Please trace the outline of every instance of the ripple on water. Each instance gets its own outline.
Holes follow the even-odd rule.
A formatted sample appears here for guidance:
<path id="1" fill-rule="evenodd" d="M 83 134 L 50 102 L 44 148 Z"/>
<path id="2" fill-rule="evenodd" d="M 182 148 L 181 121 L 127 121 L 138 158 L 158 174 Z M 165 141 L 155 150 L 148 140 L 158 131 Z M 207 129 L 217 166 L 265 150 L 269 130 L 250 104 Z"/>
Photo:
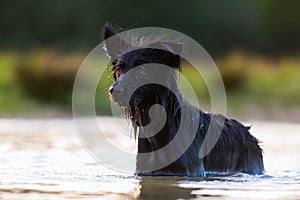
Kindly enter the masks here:
<path id="1" fill-rule="evenodd" d="M 253 134 L 260 138 L 265 152 L 266 171 L 265 175 L 255 176 L 240 173 L 231 175 L 214 175 L 213 177 L 199 178 L 175 177 L 136 177 L 132 175 L 114 171 L 95 161 L 85 150 L 77 137 L 72 119 L 38 120 L 7 119 L 0 122 L 0 199 L 77 199 L 81 198 L 122 199 L 134 199 L 138 198 L 145 199 L 217 199 L 300 199 L 300 168 L 298 152 L 300 151 L 300 141 L 297 133 L 300 127 L 299 125 L 283 125 L 271 123 L 253 123 Z M 105 118 L 107 126 L 112 126 L 113 119 Z M 118 134 L 110 138 L 118 140 Z M 290 138 L 291 142 L 285 138 Z"/>

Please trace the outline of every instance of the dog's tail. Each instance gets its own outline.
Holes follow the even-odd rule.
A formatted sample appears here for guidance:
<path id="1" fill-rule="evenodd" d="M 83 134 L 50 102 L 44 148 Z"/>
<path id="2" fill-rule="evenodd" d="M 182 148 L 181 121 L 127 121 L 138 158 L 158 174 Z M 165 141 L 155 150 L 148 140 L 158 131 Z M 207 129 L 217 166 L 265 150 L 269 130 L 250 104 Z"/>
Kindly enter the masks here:
<path id="1" fill-rule="evenodd" d="M 249 133 L 249 131 L 250 127 L 244 127 L 245 134 L 243 135 L 247 137 L 244 141 L 243 144 L 241 151 L 240 157 L 237 164 L 236 169 L 238 171 L 243 173 L 254 174 L 263 174 L 264 172 L 264 168 L 262 150 L 259 145 L 259 141 L 253 136 Z"/>

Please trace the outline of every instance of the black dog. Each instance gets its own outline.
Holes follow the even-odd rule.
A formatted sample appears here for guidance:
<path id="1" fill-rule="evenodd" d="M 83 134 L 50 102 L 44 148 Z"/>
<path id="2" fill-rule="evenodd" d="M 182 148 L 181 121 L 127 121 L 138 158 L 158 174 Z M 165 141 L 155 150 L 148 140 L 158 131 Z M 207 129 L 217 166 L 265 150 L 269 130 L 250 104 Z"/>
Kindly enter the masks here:
<path id="1" fill-rule="evenodd" d="M 106 25 L 104 29 L 104 38 L 106 41 L 106 52 L 109 57 L 115 83 L 110 88 L 111 99 L 120 106 L 131 120 L 134 128 L 135 133 L 138 137 L 138 153 L 145 153 L 154 152 L 168 145 L 175 137 L 181 124 L 181 118 L 184 117 L 189 124 L 184 128 L 183 134 L 178 141 L 176 147 L 179 152 L 187 141 L 190 145 L 173 162 L 166 165 L 161 168 L 150 171 L 145 170 L 159 162 L 172 157 L 173 150 L 164 153 L 156 154 L 152 157 L 143 158 L 138 155 L 137 160 L 137 174 L 154 176 L 167 175 L 202 177 L 210 173 L 229 173 L 240 172 L 252 174 L 262 174 L 264 170 L 262 151 L 258 144 L 258 140 L 249 133 L 249 127 L 244 126 L 236 120 L 226 118 L 217 114 L 205 113 L 189 104 L 181 97 L 177 84 L 177 74 L 162 68 L 157 68 L 149 72 L 143 70 L 151 63 L 166 65 L 174 69 L 181 69 L 181 57 L 176 53 L 175 48 L 180 49 L 180 45 L 174 41 L 168 42 L 154 41 L 140 42 L 133 38 L 135 45 L 140 48 L 128 51 L 133 45 L 117 36 L 110 38 L 118 33 L 109 25 Z M 204 157 L 199 157 L 199 152 L 206 136 L 210 129 L 212 131 L 219 130 L 221 134 L 212 150 Z M 155 111 L 157 114 L 151 117 L 149 109 L 155 104 L 159 104 L 164 108 L 166 117 L 165 123 L 156 135 L 151 134 L 152 129 L 145 130 L 144 127 L 151 123 L 159 123 L 164 116 L 162 111 Z M 134 87 L 144 79 L 151 78 L 151 76 L 155 76 L 162 80 L 171 87 L 175 88 L 175 92 L 159 84 L 146 84 L 137 88 Z M 132 69 L 142 65 L 146 66 L 127 81 L 123 77 Z M 126 103 L 126 94 L 132 94 Z M 196 134 L 192 136 L 192 130 L 196 130 Z M 197 123 L 192 122 L 196 119 Z M 155 48 L 159 46 L 164 48 Z M 125 54 L 123 50 L 127 50 Z"/>

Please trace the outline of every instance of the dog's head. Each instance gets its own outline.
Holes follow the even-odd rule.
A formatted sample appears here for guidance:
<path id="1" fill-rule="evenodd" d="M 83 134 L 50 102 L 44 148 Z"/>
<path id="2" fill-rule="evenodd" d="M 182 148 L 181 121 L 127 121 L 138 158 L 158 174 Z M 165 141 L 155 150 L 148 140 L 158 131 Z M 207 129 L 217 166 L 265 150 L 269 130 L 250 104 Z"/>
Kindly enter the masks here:
<path id="1" fill-rule="evenodd" d="M 166 93 L 167 89 L 162 85 L 176 84 L 176 79 L 177 77 L 173 70 L 168 70 L 157 65 L 158 64 L 167 66 L 173 69 L 181 69 L 181 59 L 178 53 L 181 49 L 181 45 L 175 42 L 157 41 L 157 37 L 154 41 L 148 40 L 147 42 L 138 40 L 137 38 L 131 38 L 134 36 L 128 36 L 128 38 L 119 37 L 117 32 L 108 24 L 104 27 L 105 50 L 110 60 L 109 62 L 112 67 L 112 74 L 114 81 L 109 90 L 111 99 L 122 107 L 128 108 L 130 118 L 136 120 L 140 117 L 136 115 L 142 115 L 144 111 L 148 109 L 147 106 L 158 103 L 158 98 L 162 97 Z M 160 82 L 165 82 L 161 84 L 141 84 L 147 80 L 154 78 Z"/>

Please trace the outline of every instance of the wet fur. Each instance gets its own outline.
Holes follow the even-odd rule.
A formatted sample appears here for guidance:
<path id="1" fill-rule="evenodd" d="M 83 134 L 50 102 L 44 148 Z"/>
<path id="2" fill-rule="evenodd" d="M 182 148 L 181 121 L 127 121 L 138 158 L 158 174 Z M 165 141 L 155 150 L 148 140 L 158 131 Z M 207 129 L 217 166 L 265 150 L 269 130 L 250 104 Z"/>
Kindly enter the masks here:
<path id="1" fill-rule="evenodd" d="M 148 172 L 141 172 L 144 164 L 150 165 L 157 159 L 163 159 L 169 155 L 159 155 L 154 160 L 143 162 L 137 156 L 137 174 L 142 175 L 160 176 L 167 175 L 202 177 L 212 173 L 231 173 L 240 172 L 252 174 L 262 174 L 264 170 L 262 151 L 258 144 L 258 140 L 248 132 L 250 128 L 233 119 L 229 119 L 217 114 L 205 113 L 201 109 L 193 107 L 181 97 L 179 88 L 177 92 L 184 103 L 180 105 L 177 96 L 161 85 L 150 84 L 139 88 L 134 92 L 128 105 L 123 105 L 112 96 L 112 100 L 119 104 L 120 106 L 131 120 L 134 128 L 135 134 L 139 135 L 142 134 L 148 136 L 143 129 L 144 126 L 150 123 L 149 112 L 149 108 L 154 104 L 159 104 L 163 106 L 167 115 L 166 123 L 160 131 L 152 137 L 138 138 L 138 153 L 145 153 L 154 151 L 163 147 L 171 141 L 176 134 L 180 125 L 181 113 L 181 109 L 184 105 L 189 111 L 189 116 L 183 116 L 191 119 L 195 118 L 200 119 L 200 123 L 196 124 L 191 122 L 186 128 L 186 137 L 189 137 L 190 130 L 195 129 L 197 133 L 192 143 L 182 156 L 174 162 L 167 166 L 156 171 Z M 173 52 L 159 49 L 151 48 L 151 41 L 146 44 L 144 49 L 132 51 L 122 55 L 122 49 L 131 47 L 124 40 L 120 39 L 117 44 L 113 43 L 106 43 L 106 50 L 113 68 L 115 82 L 112 87 L 123 82 L 116 77 L 115 68 L 122 70 L 122 74 L 139 65 L 149 63 L 158 63 L 166 65 L 176 69 L 181 69 L 181 61 L 179 56 Z M 214 129 L 221 128 L 222 132 L 215 146 L 209 154 L 203 158 L 198 157 L 201 146 L 208 131 L 209 124 Z M 104 40 L 118 33 L 109 25 L 106 25 L 104 29 Z M 176 74 L 169 74 L 166 80 L 172 84 L 176 84 L 177 77 Z M 179 47 L 173 40 L 172 42 L 162 42 L 163 45 L 169 45 L 169 49 Z M 135 84 L 138 79 L 143 77 L 136 77 L 137 80 L 133 80 L 131 84 Z M 130 90 L 130 83 L 125 89 Z M 137 47 L 142 45 L 135 41 Z M 220 122 L 225 119 L 224 125 Z M 182 137 L 182 142 L 186 139 Z"/>

